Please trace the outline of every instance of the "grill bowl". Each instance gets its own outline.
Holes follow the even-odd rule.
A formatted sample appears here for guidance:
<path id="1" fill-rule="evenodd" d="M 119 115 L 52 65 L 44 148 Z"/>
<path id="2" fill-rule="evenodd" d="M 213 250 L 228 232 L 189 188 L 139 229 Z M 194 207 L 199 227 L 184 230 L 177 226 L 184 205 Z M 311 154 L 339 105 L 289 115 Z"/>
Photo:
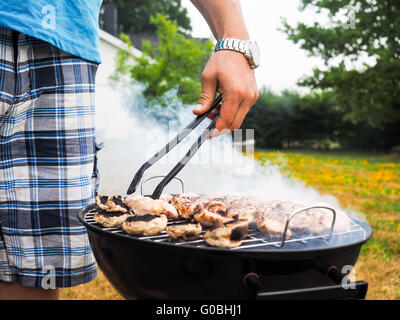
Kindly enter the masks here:
<path id="1" fill-rule="evenodd" d="M 354 266 L 362 246 L 372 235 L 372 229 L 368 224 L 352 217 L 352 224 L 359 227 L 359 236 L 352 235 L 347 241 L 345 235 L 333 234 L 331 241 L 325 241 L 323 237 L 308 239 L 306 245 L 300 240 L 288 242 L 282 247 L 277 246 L 281 241 L 270 242 L 266 245 L 258 245 L 257 239 L 256 246 L 246 248 L 246 241 L 241 247 L 234 249 L 225 249 L 210 247 L 200 243 L 178 243 L 158 238 L 135 237 L 118 230 L 108 230 L 90 220 L 91 211 L 96 207 L 94 203 L 81 210 L 78 217 L 88 231 L 90 243 L 99 266 L 109 281 L 127 299 L 254 299 L 254 292 L 245 286 L 242 279 L 249 273 L 256 273 L 267 291 L 285 290 L 328 285 L 334 283 L 325 275 L 330 266 L 335 266 L 340 270 L 347 265 Z"/>

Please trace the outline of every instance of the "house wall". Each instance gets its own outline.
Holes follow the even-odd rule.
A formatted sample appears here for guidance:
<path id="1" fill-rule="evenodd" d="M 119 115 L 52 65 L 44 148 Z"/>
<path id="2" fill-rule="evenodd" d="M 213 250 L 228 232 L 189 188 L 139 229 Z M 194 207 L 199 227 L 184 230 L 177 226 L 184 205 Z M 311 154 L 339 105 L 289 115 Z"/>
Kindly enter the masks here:
<path id="1" fill-rule="evenodd" d="M 129 116 L 128 112 L 124 106 L 123 100 L 124 96 L 120 87 L 110 81 L 110 76 L 114 73 L 116 66 L 116 56 L 119 48 L 126 48 L 126 46 L 121 40 L 100 29 L 100 51 L 102 62 L 98 68 L 96 78 L 96 128 L 96 135 L 98 142 L 106 142 L 111 139 L 118 138 L 126 133 L 122 128 L 127 127 L 115 125 L 118 123 L 123 123 L 129 120 Z M 141 55 L 141 51 L 133 48 L 132 51 L 133 55 Z"/>
<path id="2" fill-rule="evenodd" d="M 109 83 L 109 78 L 113 73 L 115 69 L 116 65 L 116 58 L 117 52 L 119 48 L 126 48 L 126 46 L 121 40 L 102 30 L 100 30 L 100 51 L 102 62 L 99 67 L 97 73 L 96 79 L 96 83 L 98 87 L 105 86 Z M 132 51 L 134 55 L 140 55 L 142 52 L 134 48 L 133 47 Z"/>

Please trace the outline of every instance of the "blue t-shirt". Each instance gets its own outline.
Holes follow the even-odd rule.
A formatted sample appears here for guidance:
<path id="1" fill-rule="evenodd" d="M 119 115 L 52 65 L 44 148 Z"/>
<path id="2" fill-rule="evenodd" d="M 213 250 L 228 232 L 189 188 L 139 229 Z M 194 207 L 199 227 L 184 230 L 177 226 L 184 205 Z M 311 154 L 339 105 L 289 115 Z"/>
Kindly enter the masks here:
<path id="1" fill-rule="evenodd" d="M 102 0 L 0 0 L 0 26 L 15 30 L 30 36 L 50 43 L 60 49 L 73 55 L 95 62 L 100 63 L 98 24 L 99 13 Z"/>

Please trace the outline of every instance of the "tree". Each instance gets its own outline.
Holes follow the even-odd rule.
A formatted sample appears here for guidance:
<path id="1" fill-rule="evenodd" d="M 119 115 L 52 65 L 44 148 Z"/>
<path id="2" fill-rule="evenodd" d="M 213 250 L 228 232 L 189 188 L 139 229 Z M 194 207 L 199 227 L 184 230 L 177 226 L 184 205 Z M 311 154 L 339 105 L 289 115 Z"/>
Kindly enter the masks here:
<path id="1" fill-rule="evenodd" d="M 396 0 L 302 0 L 302 9 L 313 8 L 319 13 L 328 12 L 330 22 L 328 26 L 315 22 L 312 26 L 302 23 L 292 26 L 285 22 L 285 30 L 290 40 L 299 44 L 312 55 L 321 57 L 325 61 L 326 70 L 315 69 L 312 76 L 302 79 L 299 84 L 315 89 L 329 90 L 343 109 L 346 119 L 356 123 L 364 123 L 370 126 L 380 128 L 400 126 L 400 118 L 400 2 Z M 358 68 L 349 67 L 350 62 L 363 66 Z M 350 22 L 352 18 L 354 26 Z"/>
<path id="2" fill-rule="evenodd" d="M 150 16 L 155 15 L 156 13 L 164 15 L 168 19 L 173 21 L 178 25 L 181 30 L 187 31 L 191 31 L 190 19 L 188 16 L 187 9 L 181 6 L 181 0 L 113 0 L 118 9 L 118 20 L 120 27 L 120 31 L 128 34 L 135 33 L 154 33 L 156 29 L 155 25 L 150 22 Z"/>
<path id="3" fill-rule="evenodd" d="M 119 50 L 118 54 L 117 69 L 117 77 L 121 74 L 129 74 L 131 78 L 144 84 L 146 88 L 143 95 L 150 101 L 156 101 L 168 91 L 176 87 L 179 89 L 178 94 L 183 103 L 193 103 L 198 100 L 201 90 L 201 83 L 199 77 L 200 70 L 203 65 L 205 60 L 209 58 L 212 53 L 213 45 L 211 41 L 202 42 L 199 40 L 187 38 L 179 31 L 176 23 L 159 14 L 150 18 L 151 22 L 156 28 L 156 32 L 159 40 L 158 45 L 153 47 L 149 41 L 144 40 L 142 46 L 142 56 L 133 58 L 133 64 L 131 61 L 132 56 L 129 50 L 132 45 L 127 35 L 122 35 L 121 39 L 129 45 L 127 50 Z"/>
<path id="4" fill-rule="evenodd" d="M 293 147 L 300 148 L 329 148 L 332 144 L 337 142 L 341 114 L 334 106 L 329 94 L 321 94 L 313 93 L 303 96 L 295 92 L 284 91 L 281 95 L 277 95 L 265 89 L 261 89 L 259 98 L 248 114 L 243 124 L 243 129 L 255 129 L 255 134 L 256 146 L 259 148 L 289 148 Z"/>

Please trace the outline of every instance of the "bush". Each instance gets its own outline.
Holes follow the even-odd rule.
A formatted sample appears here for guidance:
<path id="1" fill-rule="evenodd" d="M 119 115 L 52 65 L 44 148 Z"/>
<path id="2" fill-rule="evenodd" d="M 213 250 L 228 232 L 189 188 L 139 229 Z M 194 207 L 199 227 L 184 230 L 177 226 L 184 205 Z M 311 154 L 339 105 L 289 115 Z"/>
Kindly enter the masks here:
<path id="1" fill-rule="evenodd" d="M 355 124 L 345 119 L 346 112 L 344 108 L 335 102 L 335 98 L 330 92 L 316 93 L 302 96 L 294 92 L 284 92 L 279 96 L 267 90 L 263 89 L 258 100 L 248 114 L 243 124 L 242 129 L 255 129 L 255 139 L 257 148 L 270 148 L 274 149 L 293 148 L 322 149 L 331 149 L 335 148 L 369 150 L 389 150 L 400 143 L 400 124 L 388 126 L 382 129 L 372 127 L 364 123 Z"/>

